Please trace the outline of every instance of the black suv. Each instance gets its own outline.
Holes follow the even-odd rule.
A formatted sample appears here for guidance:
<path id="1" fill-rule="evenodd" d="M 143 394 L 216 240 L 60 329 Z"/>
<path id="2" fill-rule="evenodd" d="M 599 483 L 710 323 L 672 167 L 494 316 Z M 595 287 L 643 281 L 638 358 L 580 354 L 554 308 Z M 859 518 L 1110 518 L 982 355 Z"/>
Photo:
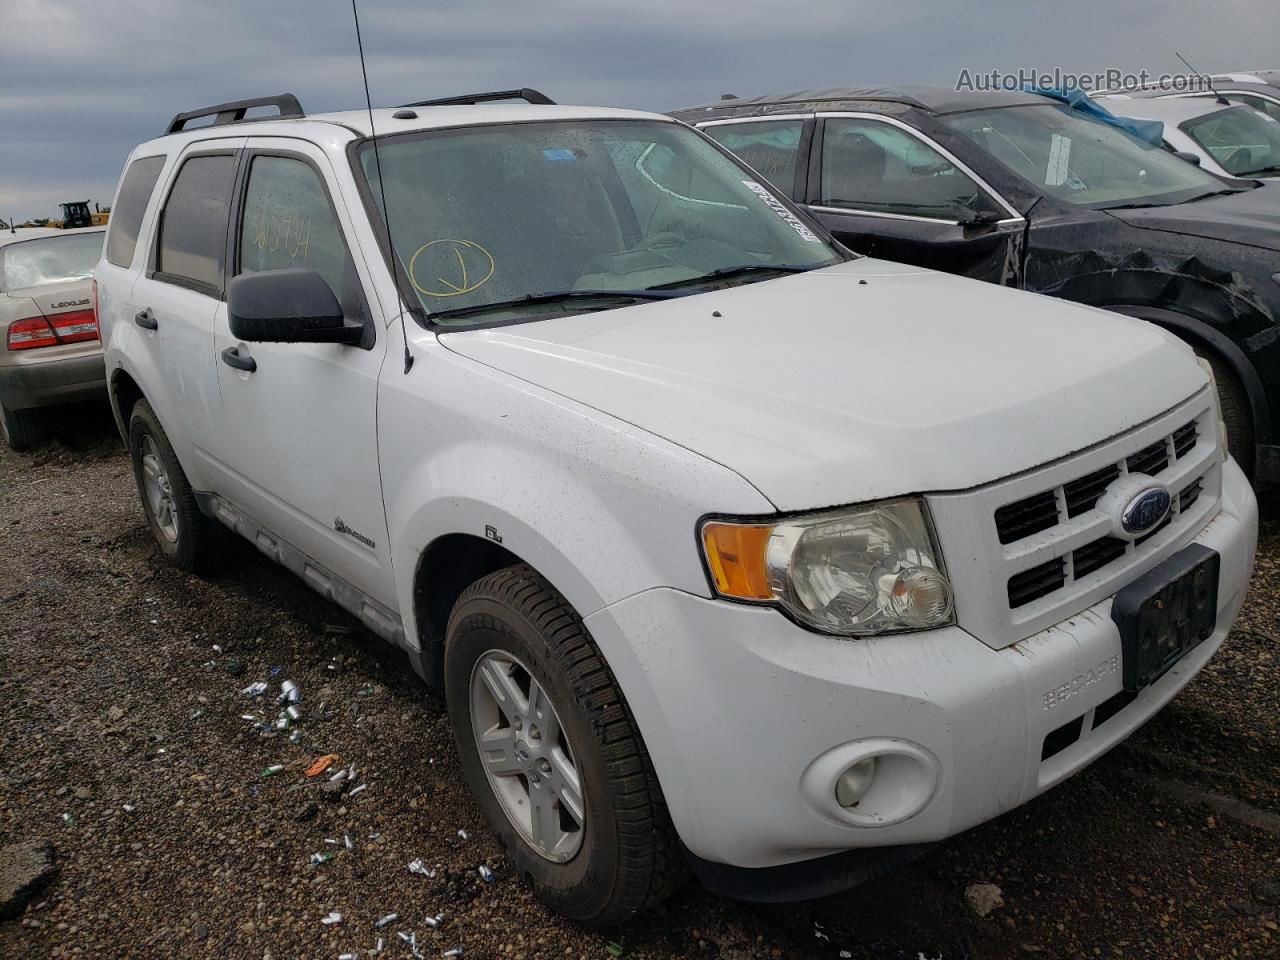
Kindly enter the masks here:
<path id="1" fill-rule="evenodd" d="M 944 88 L 906 87 L 821 90 L 720 102 L 671 114 L 700 128 L 790 194 L 847 246 L 858 252 L 1035 291 L 1147 319 L 1180 335 L 1214 366 L 1233 455 L 1260 487 L 1280 480 L 1280 325 L 1280 186 L 1214 176 L 1162 149 L 1054 99 L 1034 94 L 957 92 Z"/>

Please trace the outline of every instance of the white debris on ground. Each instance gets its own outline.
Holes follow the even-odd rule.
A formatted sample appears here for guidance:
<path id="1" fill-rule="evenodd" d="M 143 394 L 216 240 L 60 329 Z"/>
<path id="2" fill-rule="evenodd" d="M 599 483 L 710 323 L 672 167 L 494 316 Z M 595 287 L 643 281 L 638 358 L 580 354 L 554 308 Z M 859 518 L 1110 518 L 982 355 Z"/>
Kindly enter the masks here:
<path id="1" fill-rule="evenodd" d="M 964 892 L 965 901 L 978 917 L 987 917 L 993 910 L 1004 906 L 1001 888 L 994 884 L 986 883 L 976 883 L 968 886 Z"/>

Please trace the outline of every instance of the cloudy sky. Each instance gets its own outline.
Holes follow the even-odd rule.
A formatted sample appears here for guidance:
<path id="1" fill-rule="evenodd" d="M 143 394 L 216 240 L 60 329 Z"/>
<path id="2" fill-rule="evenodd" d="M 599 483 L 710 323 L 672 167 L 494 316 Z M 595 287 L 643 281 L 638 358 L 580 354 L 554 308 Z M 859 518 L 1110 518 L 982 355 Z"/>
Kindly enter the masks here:
<path id="1" fill-rule="evenodd" d="M 822 0 L 754 5 L 715 0 L 464 0 L 451 3 L 359 0 L 375 105 L 528 84 L 560 101 L 664 110 L 713 100 L 725 91 L 742 95 L 847 83 L 918 82 L 954 84 L 960 71 L 1043 69 L 1087 73 L 1113 68 L 1178 73 L 1177 49 L 1204 71 L 1280 66 L 1280 4 L 1272 0 L 1217 0 L 1210 10 L 1189 0 L 983 0 Z M 57 201 L 86 198 L 108 204 L 124 158 L 135 144 L 158 134 L 176 111 L 227 100 L 290 90 L 313 112 L 361 106 L 363 99 L 349 0 L 0 0 L 0 218 L 58 215 Z"/>

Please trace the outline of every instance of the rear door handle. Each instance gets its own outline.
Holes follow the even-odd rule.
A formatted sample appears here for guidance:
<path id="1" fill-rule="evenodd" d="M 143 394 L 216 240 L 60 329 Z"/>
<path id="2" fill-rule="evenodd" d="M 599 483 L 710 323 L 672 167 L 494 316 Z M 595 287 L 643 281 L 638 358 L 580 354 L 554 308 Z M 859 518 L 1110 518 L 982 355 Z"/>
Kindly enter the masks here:
<path id="1" fill-rule="evenodd" d="M 151 309 L 147 308 L 136 314 L 134 320 L 137 325 L 142 328 L 153 331 L 158 329 L 158 323 Z"/>
<path id="2" fill-rule="evenodd" d="M 256 371 L 257 365 L 255 360 L 249 355 L 240 353 L 238 346 L 231 346 L 222 351 L 221 356 L 224 363 L 236 369 L 251 373 Z"/>

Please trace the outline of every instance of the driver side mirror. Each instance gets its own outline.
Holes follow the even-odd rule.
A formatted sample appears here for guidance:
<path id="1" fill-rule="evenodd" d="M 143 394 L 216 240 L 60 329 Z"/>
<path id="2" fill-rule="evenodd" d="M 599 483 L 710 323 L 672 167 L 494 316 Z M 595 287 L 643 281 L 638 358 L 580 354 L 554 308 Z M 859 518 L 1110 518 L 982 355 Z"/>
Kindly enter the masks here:
<path id="1" fill-rule="evenodd" d="M 242 274 L 233 278 L 228 285 L 228 309 L 230 332 L 238 339 L 248 342 L 278 342 L 359 344 L 363 337 L 363 325 L 347 325 L 340 303 L 329 285 L 315 270 L 292 268 Z"/>
<path id="2" fill-rule="evenodd" d="M 1187 151 L 1175 151 L 1174 155 L 1180 159 L 1196 166 L 1201 166 L 1201 156 L 1195 153 Z"/>

